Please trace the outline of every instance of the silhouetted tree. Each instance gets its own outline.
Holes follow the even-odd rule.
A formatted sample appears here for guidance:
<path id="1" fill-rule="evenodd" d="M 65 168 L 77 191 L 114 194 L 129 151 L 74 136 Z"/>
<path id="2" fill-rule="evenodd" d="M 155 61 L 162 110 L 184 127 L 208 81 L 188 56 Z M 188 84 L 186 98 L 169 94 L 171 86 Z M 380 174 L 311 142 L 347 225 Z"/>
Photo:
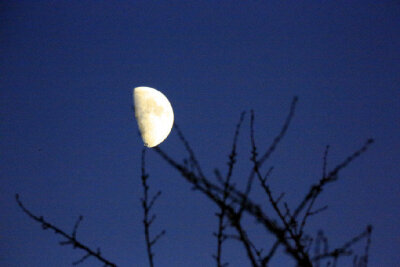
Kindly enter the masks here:
<path id="1" fill-rule="evenodd" d="M 281 129 L 269 147 L 261 150 L 256 144 L 254 133 L 254 111 L 250 112 L 251 167 L 249 171 L 245 188 L 240 190 L 231 180 L 236 164 L 237 153 L 236 148 L 241 127 L 245 117 L 245 112 L 241 114 L 235 131 L 231 150 L 228 157 L 228 170 L 224 176 L 218 169 L 214 170 L 215 177 L 206 177 L 194 153 L 179 127 L 175 123 L 174 127 L 182 144 L 187 152 L 187 156 L 180 160 L 174 159 L 159 147 L 151 148 L 187 181 L 194 191 L 198 191 L 209 199 L 218 207 L 217 218 L 217 230 L 214 234 L 216 241 L 216 252 L 213 256 L 217 267 L 228 266 L 228 261 L 223 259 L 223 245 L 228 241 L 233 240 L 241 243 L 252 266 L 269 266 L 271 260 L 276 254 L 279 247 L 283 248 L 287 255 L 295 261 L 297 266 L 307 267 L 316 266 L 336 266 L 341 257 L 353 255 L 353 267 L 367 267 L 372 228 L 369 224 L 365 230 L 342 245 L 333 249 L 329 249 L 327 238 L 321 229 L 314 238 L 308 234 L 304 230 L 309 218 L 322 212 L 328 207 L 314 208 L 317 199 L 329 184 L 338 181 L 340 172 L 367 150 L 374 140 L 369 139 L 358 149 L 329 171 L 327 169 L 327 162 L 329 147 L 328 145 L 323 156 L 322 173 L 321 178 L 311 185 L 308 191 L 296 206 L 290 207 L 284 200 L 284 192 L 277 197 L 270 187 L 268 180 L 273 168 L 263 171 L 263 165 L 270 157 L 285 135 L 294 115 L 297 101 L 297 96 L 292 101 L 288 115 Z M 142 152 L 141 176 L 143 188 L 143 197 L 141 201 L 144 213 L 143 219 L 145 242 L 150 266 L 154 266 L 153 246 L 165 233 L 165 229 L 153 237 L 150 232 L 150 227 L 157 216 L 150 211 L 161 194 L 160 190 L 151 197 L 149 192 L 148 177 L 145 167 L 145 148 Z M 16 194 L 17 203 L 27 215 L 42 225 L 43 229 L 50 229 L 66 239 L 60 245 L 70 245 L 84 251 L 86 255 L 72 264 L 76 265 L 83 262 L 90 257 L 94 257 L 107 266 L 116 266 L 116 264 L 102 257 L 99 248 L 95 252 L 76 239 L 76 234 L 79 224 L 84 217 L 80 216 L 75 225 L 71 234 L 65 232 L 44 219 L 31 213 L 22 203 Z M 258 223 L 274 240 L 273 246 L 267 249 L 257 247 L 249 235 L 243 220 L 245 216 L 255 219 Z M 264 205 L 256 202 L 251 196 L 252 188 L 257 182 L 262 189 L 268 200 L 273 212 L 266 212 Z M 361 256 L 355 254 L 352 248 L 357 243 L 365 239 L 365 248 Z"/>

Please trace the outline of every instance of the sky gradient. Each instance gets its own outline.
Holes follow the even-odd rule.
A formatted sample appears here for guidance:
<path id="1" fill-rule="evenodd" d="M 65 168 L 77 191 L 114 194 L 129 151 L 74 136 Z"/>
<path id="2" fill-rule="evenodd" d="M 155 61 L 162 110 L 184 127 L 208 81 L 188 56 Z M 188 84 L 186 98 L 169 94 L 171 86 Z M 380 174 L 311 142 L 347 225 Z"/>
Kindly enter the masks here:
<path id="1" fill-rule="evenodd" d="M 249 109 L 255 110 L 255 136 L 260 150 L 265 149 L 279 131 L 288 112 L 292 98 L 298 95 L 299 101 L 294 119 L 285 138 L 266 165 L 275 167 L 270 183 L 276 195 L 286 191 L 286 201 L 293 206 L 303 197 L 310 185 L 321 177 L 322 159 L 326 144 L 331 146 L 328 162 L 329 170 L 371 138 L 377 140 L 369 151 L 344 170 L 339 181 L 326 188 L 316 206 L 330 205 L 327 211 L 309 220 L 307 231 L 314 236 L 322 228 L 330 240 L 330 247 L 339 246 L 371 224 L 374 228 L 370 256 L 370 266 L 396 266 L 400 261 L 400 79 L 400 3 L 395 1 L 227 1 L 123 1 L 1 1 L 0 6 L 0 177 L 0 266 L 71 266 L 83 253 L 58 244 L 61 238 L 48 231 L 44 232 L 18 208 L 14 198 L 16 192 L 30 210 L 70 233 L 79 214 L 85 216 L 78 231 L 78 239 L 92 248 L 101 247 L 104 256 L 122 266 L 148 266 L 142 224 L 140 162 L 142 146 L 132 107 L 132 88 L 139 86 L 150 86 L 162 91 L 172 104 L 177 122 L 197 155 L 205 173 L 211 177 L 216 166 L 225 173 L 235 126 L 242 111 L 247 111 L 238 146 L 238 165 L 233 178 L 239 186 L 243 185 L 250 167 Z M 150 190 L 164 192 L 154 208 L 157 215 L 152 234 L 164 229 L 168 232 L 154 247 L 156 266 L 215 266 L 211 255 L 216 251 L 216 241 L 212 234 L 217 228 L 216 207 L 202 195 L 198 193 L 155 153 L 149 149 L 147 156 Z M 231 242 L 224 248 L 223 257 L 233 266 L 248 266 L 245 254 L 238 244 Z M 161 148 L 179 160 L 186 155 L 174 129 Z M 292 260 L 278 254 L 271 266 L 291 266 Z M 81 266 L 101 266 L 95 259 L 89 259 Z M 268 245 L 268 236 L 260 235 L 260 241 Z M 262 200 L 264 196 L 254 192 L 254 198 Z M 352 266 L 349 259 L 340 266 Z M 249 221 L 250 230 L 257 226 Z"/>

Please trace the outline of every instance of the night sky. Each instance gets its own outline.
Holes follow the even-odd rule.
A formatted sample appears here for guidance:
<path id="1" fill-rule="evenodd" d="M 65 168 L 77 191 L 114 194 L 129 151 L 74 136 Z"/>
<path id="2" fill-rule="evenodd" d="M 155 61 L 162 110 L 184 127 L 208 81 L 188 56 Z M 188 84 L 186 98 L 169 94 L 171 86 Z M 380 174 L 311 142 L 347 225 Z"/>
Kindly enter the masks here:
<path id="1" fill-rule="evenodd" d="M 293 97 L 300 97 L 295 116 L 286 136 L 264 168 L 275 166 L 269 183 L 277 197 L 283 191 L 288 205 L 295 207 L 311 185 L 321 178 L 324 149 L 329 144 L 328 170 L 333 168 L 372 137 L 376 141 L 371 148 L 341 173 L 339 182 L 327 186 L 315 207 L 330 206 L 326 211 L 310 219 L 306 231 L 313 236 L 322 228 L 329 239 L 331 248 L 341 245 L 364 230 L 369 223 L 374 227 L 369 261 L 371 266 L 396 266 L 400 261 L 400 22 L 400 1 L 184 1 L 147 1 L 1 1 L 0 9 L 0 266 L 69 266 L 85 253 L 57 243 L 63 238 L 43 229 L 19 209 L 14 197 L 17 192 L 27 208 L 70 233 L 79 215 L 85 216 L 77 232 L 77 239 L 95 249 L 100 246 L 103 255 L 120 266 L 148 266 L 142 222 L 143 212 L 140 202 L 143 192 L 140 176 L 142 144 L 132 108 L 132 88 L 139 86 L 150 86 L 162 91 L 172 103 L 176 121 L 194 150 L 206 175 L 215 180 L 213 170 L 217 167 L 225 174 L 235 126 L 242 111 L 247 111 L 238 143 L 238 163 L 233 179 L 239 188 L 243 188 L 250 169 L 249 109 L 255 110 L 255 137 L 260 151 L 265 150 L 282 127 Z M 216 266 L 211 255 L 216 252 L 216 240 L 212 234 L 217 229 L 216 206 L 200 193 L 191 190 L 191 186 L 150 148 L 145 155 L 151 193 L 162 190 L 162 195 L 155 205 L 156 220 L 152 229 L 153 235 L 165 228 L 167 234 L 154 246 L 156 266 Z M 250 266 L 240 243 L 231 240 L 224 248 L 223 257 L 232 266 Z M 187 156 L 174 128 L 170 135 L 159 147 L 179 161 Z M 252 221 L 248 219 L 248 227 L 267 250 L 272 239 Z M 280 250 L 271 266 L 293 266 L 293 261 Z M 267 204 L 266 196 L 255 190 L 251 197 Z M 102 266 L 96 259 L 90 258 L 81 266 Z M 347 258 L 339 266 L 351 266 L 352 258 Z M 362 253 L 365 242 L 356 247 L 356 252 Z"/>

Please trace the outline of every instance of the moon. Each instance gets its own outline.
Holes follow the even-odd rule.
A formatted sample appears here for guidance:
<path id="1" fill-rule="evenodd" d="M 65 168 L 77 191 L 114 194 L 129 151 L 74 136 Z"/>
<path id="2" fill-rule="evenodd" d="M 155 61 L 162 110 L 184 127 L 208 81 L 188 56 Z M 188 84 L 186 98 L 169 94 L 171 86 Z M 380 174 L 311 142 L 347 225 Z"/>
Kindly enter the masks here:
<path id="1" fill-rule="evenodd" d="M 133 89 L 133 98 L 135 115 L 144 145 L 151 148 L 157 146 L 165 140 L 169 134 L 172 128 L 174 120 L 174 115 L 172 107 L 166 96 L 156 89 L 142 86 L 143 87 L 137 87 Z"/>

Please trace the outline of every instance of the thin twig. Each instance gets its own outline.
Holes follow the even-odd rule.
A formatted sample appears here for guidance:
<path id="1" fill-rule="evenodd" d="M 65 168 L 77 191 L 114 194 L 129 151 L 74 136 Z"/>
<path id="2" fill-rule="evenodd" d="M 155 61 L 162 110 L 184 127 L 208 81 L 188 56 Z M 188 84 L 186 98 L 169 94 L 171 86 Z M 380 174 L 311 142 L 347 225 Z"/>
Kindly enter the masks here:
<path id="1" fill-rule="evenodd" d="M 289 234 L 290 238 L 295 242 L 299 255 L 308 265 L 310 262 L 307 255 L 304 251 L 304 247 L 301 245 L 300 236 L 296 235 L 296 227 L 297 223 L 291 215 L 289 208 L 285 202 L 286 214 L 286 215 L 280 210 L 277 202 L 272 195 L 271 189 L 270 188 L 266 181 L 272 170 L 272 168 L 268 171 L 264 179 L 260 172 L 257 157 L 257 148 L 255 143 L 254 132 L 254 112 L 251 110 L 250 132 L 251 142 L 251 161 L 253 164 L 253 171 L 260 182 L 260 183 L 266 194 L 271 205 L 285 227 L 285 231 Z M 278 244 L 274 245 L 268 255 L 262 260 L 262 264 L 266 265 L 272 256 L 278 245 Z M 287 220 L 285 215 L 289 216 L 289 220 Z"/>
<path id="2" fill-rule="evenodd" d="M 368 225 L 367 229 L 360 234 L 354 237 L 350 240 L 341 246 L 329 252 L 324 252 L 323 254 L 317 255 L 313 258 L 313 261 L 317 261 L 323 259 L 331 258 L 335 260 L 336 259 L 340 256 L 348 256 L 353 254 L 352 250 L 350 250 L 351 247 L 358 242 L 364 238 L 367 238 L 367 249 L 369 248 L 370 238 L 372 227 Z"/>
<path id="3" fill-rule="evenodd" d="M 292 101 L 290 107 L 289 113 L 279 133 L 274 139 L 272 143 L 263 155 L 257 161 L 257 167 L 252 169 L 249 176 L 246 189 L 245 191 L 245 195 L 248 195 L 250 192 L 256 170 L 260 169 L 264 163 L 271 155 L 275 150 L 277 146 L 285 135 L 293 117 L 295 112 L 297 101 L 298 103 L 298 98 L 299 97 L 295 96 Z M 252 116 L 252 120 L 254 120 L 254 115 L 253 111 L 251 111 L 253 115 Z M 254 129 L 251 129 L 252 132 L 254 132 Z M 252 138 L 254 142 L 254 136 Z"/>
<path id="4" fill-rule="evenodd" d="M 271 219 L 265 214 L 259 206 L 249 199 L 242 201 L 245 197 L 243 193 L 240 192 L 233 187 L 229 187 L 233 194 L 229 194 L 229 199 L 241 205 L 244 205 L 244 210 L 258 221 L 270 232 L 274 234 L 279 241 L 284 245 L 286 251 L 300 264 L 304 266 L 310 266 L 298 253 L 295 248 L 291 246 L 285 236 L 285 230 L 281 228 Z M 203 193 L 213 201 L 220 207 L 224 205 L 219 195 L 214 192 L 222 193 L 223 189 L 204 178 L 198 177 L 192 172 L 186 169 L 183 165 L 179 164 L 158 147 L 156 147 L 152 150 L 157 153 L 168 163 L 178 171 L 188 182 L 192 184 L 194 189 Z M 235 215 L 236 214 L 234 210 L 230 205 L 226 205 L 226 208 L 230 215 Z"/>
<path id="5" fill-rule="evenodd" d="M 341 170 L 346 167 L 353 161 L 361 155 L 367 151 L 367 150 L 374 141 L 373 139 L 368 139 L 363 146 L 348 157 L 344 161 L 338 165 L 324 177 L 320 180 L 318 184 L 314 184 L 301 202 L 296 209 L 293 215 L 296 218 L 302 210 L 303 210 L 307 203 L 313 199 L 315 194 L 320 194 L 320 193 L 325 185 L 334 181 L 338 180 L 338 175 Z"/>
<path id="6" fill-rule="evenodd" d="M 217 263 L 217 266 L 220 267 L 227 266 L 228 264 L 222 262 L 222 245 L 226 238 L 224 232 L 227 226 L 224 219 L 225 219 L 226 212 L 225 208 L 227 199 L 229 194 L 229 186 L 237 156 L 236 149 L 238 137 L 240 130 L 240 128 L 244 118 L 245 112 L 242 112 L 238 123 L 236 126 L 231 152 L 229 155 L 228 167 L 228 171 L 226 176 L 224 180 L 221 179 L 221 181 L 224 185 L 224 189 L 222 201 L 224 205 L 220 207 L 220 211 L 217 215 L 218 219 L 218 232 L 214 234 L 217 238 L 217 253 L 214 257 Z M 218 171 L 216 170 L 217 177 L 221 177 Z"/>
<path id="7" fill-rule="evenodd" d="M 198 172 L 200 176 L 200 177 L 204 178 L 204 175 L 201 168 L 199 163 L 194 153 L 179 127 L 176 123 L 174 123 L 174 127 L 176 130 L 178 134 L 179 139 L 181 140 L 185 147 L 185 148 L 189 154 L 190 160 L 190 161 L 194 166 Z"/>
<path id="8" fill-rule="evenodd" d="M 311 187 L 310 191 L 300 203 L 295 210 L 291 212 L 287 203 L 283 203 L 287 213 L 283 213 L 278 206 L 283 194 L 275 200 L 272 195 L 265 178 L 261 176 L 260 169 L 262 165 L 270 156 L 284 136 L 293 117 L 297 100 L 296 96 L 292 102 L 289 114 L 280 132 L 265 153 L 258 160 L 256 145 L 255 147 L 254 134 L 252 137 L 252 160 L 254 165 L 251 171 L 245 191 L 243 192 L 237 189 L 233 183 L 225 183 L 220 172 L 216 169 L 215 173 L 220 185 L 215 184 L 204 176 L 192 150 L 180 130 L 178 133 L 179 137 L 189 154 L 189 164 L 182 164 L 173 159 L 158 147 L 153 150 L 181 174 L 183 178 L 191 184 L 193 189 L 201 192 L 218 205 L 219 209 L 224 209 L 227 216 L 234 227 L 238 232 L 238 238 L 244 245 L 248 254 L 250 261 L 253 266 L 259 266 L 254 257 L 260 256 L 261 250 L 255 249 L 245 233 L 241 236 L 240 232 L 242 227 L 240 223 L 242 216 L 242 211 L 253 217 L 269 232 L 277 239 L 269 253 L 263 260 L 269 260 L 275 252 L 280 243 L 282 244 L 285 250 L 290 256 L 294 258 L 298 265 L 303 267 L 312 265 L 308 252 L 312 239 L 303 237 L 301 232 L 298 227 L 302 230 L 306 222 L 298 221 L 297 218 L 300 212 L 307 206 L 307 217 L 322 211 L 325 207 L 313 211 L 311 208 L 313 206 L 316 196 L 320 194 L 324 185 L 337 180 L 338 173 L 357 157 L 364 153 L 372 142 L 372 139 L 368 140 L 366 144 L 360 149 L 352 154 L 340 164 L 335 167 L 332 171 L 326 174 L 326 163 L 327 151 L 324 157 L 323 177 L 318 184 Z M 283 227 L 279 226 L 271 217 L 267 215 L 259 205 L 252 201 L 249 195 L 254 175 L 257 175 L 261 182 L 268 189 L 271 203 L 273 202 L 282 217 Z M 227 187 L 229 193 L 227 197 L 229 204 L 224 201 L 224 197 L 227 191 Z M 333 258 L 332 264 L 336 264 L 338 257 Z M 195 168 L 189 169 L 190 163 Z M 239 212 L 234 208 L 239 206 Z M 226 238 L 225 234 L 220 238 Z M 253 134 L 255 130 L 251 130 Z"/>
<path id="9" fill-rule="evenodd" d="M 258 161 L 258 167 L 260 168 L 263 164 L 271 155 L 275 150 L 277 146 L 285 135 L 290 124 L 294 116 L 296 107 L 298 101 L 298 97 L 296 96 L 295 96 L 292 101 L 290 107 L 289 114 L 288 114 L 279 134 L 277 135 L 271 145 L 261 157 Z"/>
<path id="10" fill-rule="evenodd" d="M 150 227 L 154 221 L 157 215 L 150 215 L 151 208 L 152 208 L 155 202 L 161 194 L 161 191 L 159 191 L 152 197 L 149 202 L 149 186 L 147 183 L 149 176 L 145 170 L 145 152 L 146 148 L 143 148 L 142 152 L 141 163 L 141 173 L 142 183 L 144 191 L 144 196 L 142 199 L 142 205 L 144 212 L 144 217 L 143 221 L 144 227 L 145 238 L 147 253 L 150 267 L 154 267 L 154 253 L 152 252 L 152 248 L 159 239 L 166 233 L 163 229 L 155 238 L 151 239 L 150 234 Z"/>
<path id="11" fill-rule="evenodd" d="M 18 204 L 22 211 L 35 221 L 39 222 L 44 230 L 49 229 L 53 230 L 55 234 L 63 236 L 67 240 L 59 243 L 62 245 L 69 245 L 69 244 L 73 246 L 73 248 L 77 248 L 82 250 L 87 253 L 79 260 L 72 263 L 75 265 L 81 263 L 91 256 L 92 256 L 101 262 L 106 266 L 117 266 L 116 264 L 102 257 L 99 248 L 96 252 L 91 249 L 76 239 L 76 232 L 80 222 L 82 220 L 82 216 L 80 216 L 74 227 L 73 232 L 71 235 L 68 234 L 59 228 L 52 224 L 47 221 L 41 216 L 40 217 L 35 215 L 26 208 L 21 202 L 18 194 L 16 194 L 16 200 Z"/>

